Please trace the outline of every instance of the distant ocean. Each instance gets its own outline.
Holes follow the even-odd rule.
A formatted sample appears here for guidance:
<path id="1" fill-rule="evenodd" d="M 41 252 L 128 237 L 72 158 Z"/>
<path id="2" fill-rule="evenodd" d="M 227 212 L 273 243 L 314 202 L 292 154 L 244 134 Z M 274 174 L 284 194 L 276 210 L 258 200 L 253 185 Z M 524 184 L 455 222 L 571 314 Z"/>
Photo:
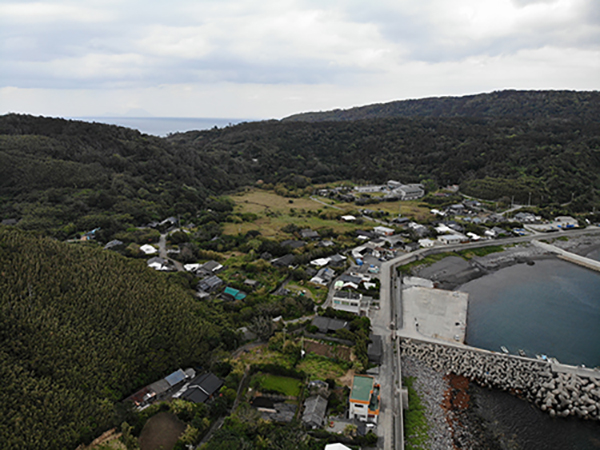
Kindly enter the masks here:
<path id="1" fill-rule="evenodd" d="M 121 117 L 71 117 L 71 119 L 115 125 L 123 126 L 129 128 L 138 130 L 143 133 L 163 137 L 171 133 L 184 132 L 194 130 L 205 130 L 215 128 L 213 127 L 223 128 L 230 125 L 235 125 L 244 122 L 256 121 L 256 119 L 207 118 L 163 118 L 155 117 L 143 118 Z"/>

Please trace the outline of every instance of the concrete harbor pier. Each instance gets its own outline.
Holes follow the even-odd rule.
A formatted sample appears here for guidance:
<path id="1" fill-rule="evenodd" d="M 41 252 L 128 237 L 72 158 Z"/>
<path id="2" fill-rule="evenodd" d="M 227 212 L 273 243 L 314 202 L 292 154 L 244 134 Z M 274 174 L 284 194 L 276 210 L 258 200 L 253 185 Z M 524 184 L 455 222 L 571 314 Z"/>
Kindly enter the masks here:
<path id="1" fill-rule="evenodd" d="M 457 291 L 449 291 L 417 286 L 411 286 L 404 289 L 402 293 L 403 319 L 402 330 L 411 331 L 429 337 L 455 342 L 464 343 L 466 332 L 466 328 L 468 301 L 468 294 Z"/>

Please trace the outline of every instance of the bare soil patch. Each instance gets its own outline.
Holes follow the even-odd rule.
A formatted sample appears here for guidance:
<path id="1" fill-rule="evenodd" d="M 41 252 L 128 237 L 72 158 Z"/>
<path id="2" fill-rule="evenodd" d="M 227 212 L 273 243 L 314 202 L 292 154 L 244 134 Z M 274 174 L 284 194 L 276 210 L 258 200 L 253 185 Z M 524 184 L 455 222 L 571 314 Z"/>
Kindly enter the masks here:
<path id="1" fill-rule="evenodd" d="M 335 358 L 348 361 L 351 361 L 352 350 L 348 347 L 340 345 L 334 346 L 329 345 L 314 341 L 305 340 L 305 349 L 308 353 L 313 352 L 318 355 L 325 356 L 329 358 Z"/>
<path id="2" fill-rule="evenodd" d="M 165 412 L 161 412 L 148 420 L 143 429 L 139 439 L 139 442 L 141 450 L 172 450 L 179 437 L 187 426 L 171 413 Z"/>
<path id="3" fill-rule="evenodd" d="M 351 388 L 353 380 L 355 373 L 354 369 L 350 369 L 345 375 L 341 377 L 337 380 L 341 385 L 346 386 Z"/>

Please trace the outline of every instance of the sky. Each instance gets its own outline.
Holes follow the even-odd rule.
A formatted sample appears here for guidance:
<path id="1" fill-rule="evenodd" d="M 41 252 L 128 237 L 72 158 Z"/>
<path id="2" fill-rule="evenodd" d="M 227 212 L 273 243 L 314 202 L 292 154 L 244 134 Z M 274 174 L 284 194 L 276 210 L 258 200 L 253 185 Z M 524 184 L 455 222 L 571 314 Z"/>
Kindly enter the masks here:
<path id="1" fill-rule="evenodd" d="M 104 116 L 158 117 L 212 117 L 257 119 L 280 118 L 299 112 L 328 110 L 406 99 L 473 94 L 508 89 L 600 90 L 600 0 L 177 0 L 64 0 L 20 1 L 0 0 L 0 114 L 11 112 L 63 117 Z"/>

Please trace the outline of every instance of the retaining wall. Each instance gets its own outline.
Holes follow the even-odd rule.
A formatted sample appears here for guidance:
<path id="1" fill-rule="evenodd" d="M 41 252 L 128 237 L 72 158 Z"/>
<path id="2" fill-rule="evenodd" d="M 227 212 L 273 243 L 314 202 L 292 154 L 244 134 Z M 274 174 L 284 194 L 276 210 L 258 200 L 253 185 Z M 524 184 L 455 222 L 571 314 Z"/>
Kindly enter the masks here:
<path id="1" fill-rule="evenodd" d="M 600 379 L 568 373 L 561 373 L 553 371 L 550 363 L 543 361 L 469 348 L 404 338 L 400 342 L 402 355 L 414 357 L 440 371 L 464 376 L 485 387 L 493 387 L 512 392 L 529 400 L 552 416 L 566 417 L 571 415 L 587 419 L 600 420 Z"/>

